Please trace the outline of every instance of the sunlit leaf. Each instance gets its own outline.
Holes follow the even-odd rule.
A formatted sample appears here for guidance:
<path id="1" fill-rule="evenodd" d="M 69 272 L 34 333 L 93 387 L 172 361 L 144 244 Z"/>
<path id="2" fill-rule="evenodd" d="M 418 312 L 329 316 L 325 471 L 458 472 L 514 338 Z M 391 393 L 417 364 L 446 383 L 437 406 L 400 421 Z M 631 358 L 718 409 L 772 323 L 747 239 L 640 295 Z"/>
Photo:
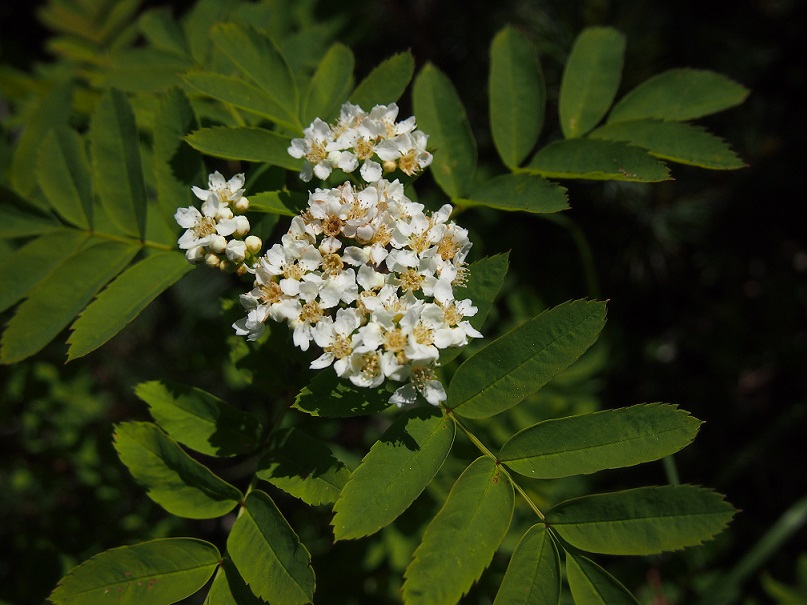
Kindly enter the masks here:
<path id="1" fill-rule="evenodd" d="M 481 205 L 507 211 L 521 211 L 533 213 L 552 213 L 568 209 L 568 202 L 565 188 L 547 181 L 535 174 L 520 173 L 497 176 L 484 182 L 481 186 L 473 188 L 469 193 L 468 199 L 457 200 L 457 203 L 464 205 Z"/>
<path id="2" fill-rule="evenodd" d="M 584 135 L 598 124 L 608 111 L 616 95 L 621 78 L 625 47 L 625 36 L 615 29 L 607 27 L 591 27 L 584 30 L 576 39 L 563 72 L 559 100 L 559 111 L 561 127 L 565 138 L 574 138 Z"/>
<path id="3" fill-rule="evenodd" d="M 538 58 L 528 39 L 517 30 L 507 26 L 494 37 L 490 51 L 491 60 L 488 87 L 489 91 L 491 131 L 496 148 L 505 165 L 513 169 L 520 164 L 535 145 L 543 125 L 546 100 L 545 82 Z"/>
<path id="4" fill-rule="evenodd" d="M 550 309 L 492 342 L 469 358 L 460 366 L 449 384 L 447 405 L 459 415 L 471 418 L 485 418 L 509 409 L 546 384 L 558 373 L 573 363 L 595 342 L 605 322 L 605 302 L 577 300 L 567 302 Z"/>
<path id="5" fill-rule="evenodd" d="M 405 581 L 402 588 L 405 604 L 410 605 L 450 605 L 458 602 L 489 564 L 509 527 L 514 505 L 513 486 L 490 457 L 481 457 L 471 464 L 456 481 L 445 504 L 426 529 L 421 543 L 415 551 L 412 562 L 405 572 Z"/>
<path id="6" fill-rule="evenodd" d="M 234 508 L 242 499 L 240 491 L 215 475 L 206 467 L 193 459 L 172 439 L 154 424 L 146 422 L 128 422 L 117 425 L 114 436 L 114 445 L 123 464 L 127 466 L 135 480 L 146 488 L 148 496 L 167 511 L 177 516 L 195 519 L 205 519 L 223 516 Z"/>
<path id="7" fill-rule="evenodd" d="M 567 552 L 566 559 L 566 575 L 574 601 L 576 605 L 638 605 L 638 601 L 620 582 L 601 567 L 586 557 Z"/>
<path id="8" fill-rule="evenodd" d="M 574 547 L 587 552 L 623 555 L 647 555 L 698 545 L 710 539 L 724 529 L 736 511 L 721 495 L 710 490 L 688 485 L 646 487 L 604 494 L 599 494 L 572 499 L 556 505 L 546 516 L 546 520 L 561 537 Z"/>
<path id="9" fill-rule="evenodd" d="M 60 581 L 48 599 L 56 605 L 100 605 L 112 602 L 123 605 L 166 605 L 177 602 L 195 593 L 205 585 L 217 567 L 221 556 L 218 550 L 213 544 L 193 538 L 164 538 L 138 544 L 111 549 L 94 556 L 76 567 Z"/>
<path id="10" fill-rule="evenodd" d="M 415 62 L 411 52 L 407 51 L 395 55 L 385 60 L 373 69 L 359 84 L 350 96 L 350 102 L 368 110 L 376 105 L 396 102 L 402 95 L 411 80 L 414 73 Z"/>
<path id="11" fill-rule="evenodd" d="M 93 206 L 92 182 L 89 167 L 81 138 L 75 131 L 63 126 L 51 131 L 41 144 L 37 166 L 37 182 L 55 211 L 69 223 L 88 230 L 92 228 Z"/>
<path id="12" fill-rule="evenodd" d="M 518 432 L 503 445 L 498 457 L 511 469 L 526 476 L 545 479 L 592 473 L 605 469 L 629 466 L 662 458 L 683 448 L 694 439 L 701 422 L 676 406 L 659 404 L 648 404 L 544 421 Z"/>
<path id="13" fill-rule="evenodd" d="M 342 489 L 350 477 L 350 472 L 334 455 L 325 443 L 295 428 L 287 428 L 274 432 L 259 465 L 256 475 L 264 480 L 311 505 L 330 504 L 335 503 Z"/>
<path id="14" fill-rule="evenodd" d="M 690 68 L 678 68 L 666 71 L 650 78 L 632 90 L 616 103 L 608 118 L 608 123 L 646 119 L 654 119 L 680 121 L 695 119 L 733 107 L 743 102 L 749 94 L 748 89 L 721 74 L 710 71 Z"/>
<path id="15" fill-rule="evenodd" d="M 136 385 L 135 395 L 149 405 L 149 409 L 156 422 L 175 440 L 198 452 L 212 456 L 227 457 L 254 451 L 258 446 L 262 431 L 260 423 L 253 415 L 240 411 L 213 395 L 201 389 L 178 384 L 150 381 Z"/>
<path id="16" fill-rule="evenodd" d="M 283 215 L 284 216 L 295 216 L 299 214 L 301 210 L 307 208 L 308 196 L 297 192 L 284 191 L 268 191 L 255 194 L 249 196 L 250 203 L 249 210 L 253 212 L 258 212 Z"/>
<path id="17" fill-rule="evenodd" d="M 521 539 L 513 554 L 493 605 L 558 605 L 561 588 L 561 574 L 559 553 L 544 524 L 537 524 L 530 528 Z"/>
<path id="18" fill-rule="evenodd" d="M 435 180 L 445 193 L 452 198 L 463 197 L 470 189 L 475 171 L 477 159 L 476 143 L 468 121 L 464 107 L 452 83 L 441 71 L 431 64 L 426 64 L 415 79 L 413 94 L 414 111 L 418 121 L 418 127 L 429 134 L 429 148 L 435 151 L 434 157 L 430 170 Z"/>
<path id="19" fill-rule="evenodd" d="M 293 158 L 287 153 L 291 140 L 286 137 L 262 128 L 252 127 L 213 127 L 198 130 L 185 137 L 186 141 L 194 148 L 207 155 L 227 159 L 243 160 L 253 162 L 263 162 L 298 172 L 302 167 L 302 160 Z"/>
<path id="20" fill-rule="evenodd" d="M 297 396 L 293 407 L 314 416 L 331 417 L 348 417 L 375 413 L 383 411 L 390 406 L 389 400 L 391 393 L 383 387 L 373 389 L 357 387 L 348 381 L 339 379 L 333 371 L 322 371 L 317 374 L 307 387 L 303 388 Z"/>
<path id="21" fill-rule="evenodd" d="M 354 56 L 351 50 L 343 44 L 336 42 L 330 48 L 318 66 L 312 78 L 309 83 L 301 114 L 303 124 L 307 125 L 317 117 L 327 122 L 338 113 L 339 108 L 346 99 L 353 87 Z"/>
<path id="22" fill-rule="evenodd" d="M 235 522 L 227 542 L 227 550 L 241 575 L 253 593 L 274 605 L 303 605 L 312 601 L 315 585 L 314 572 L 310 564 L 310 555 L 269 496 L 262 491 L 254 490 L 247 497 L 244 511 Z"/>
<path id="23" fill-rule="evenodd" d="M 374 445 L 351 476 L 334 508 L 336 514 L 332 522 L 337 540 L 363 537 L 373 533 L 390 523 L 409 507 L 422 492 L 443 464 L 452 446 L 455 432 L 455 425 L 436 408 L 424 407 L 411 410 L 401 415 Z"/>

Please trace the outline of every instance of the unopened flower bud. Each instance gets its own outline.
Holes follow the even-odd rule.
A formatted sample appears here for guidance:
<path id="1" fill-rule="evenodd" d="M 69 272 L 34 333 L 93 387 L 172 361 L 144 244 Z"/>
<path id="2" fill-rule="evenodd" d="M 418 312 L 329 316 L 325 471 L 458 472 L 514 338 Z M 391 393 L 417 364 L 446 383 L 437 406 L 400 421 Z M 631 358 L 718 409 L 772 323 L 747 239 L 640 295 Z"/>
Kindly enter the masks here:
<path id="1" fill-rule="evenodd" d="M 194 264 L 198 264 L 204 261 L 205 257 L 205 251 L 203 246 L 196 246 L 191 248 L 186 251 L 186 258 L 190 263 Z"/>
<path id="2" fill-rule="evenodd" d="M 237 275 L 242 276 L 248 273 L 250 269 L 246 266 L 247 265 L 242 263 L 237 267 L 236 272 Z"/>
<path id="3" fill-rule="evenodd" d="M 231 209 L 227 206 L 221 206 L 217 212 L 217 216 L 219 220 L 223 220 L 232 219 L 234 215 Z"/>
<path id="4" fill-rule="evenodd" d="M 218 267 L 221 271 L 225 273 L 231 273 L 235 271 L 236 265 L 232 262 L 226 259 L 222 259 Z"/>
<path id="5" fill-rule="evenodd" d="M 235 219 L 236 223 L 236 227 L 234 233 L 235 237 L 242 238 L 250 231 L 250 224 L 248 218 L 244 216 L 237 216 Z"/>
<path id="6" fill-rule="evenodd" d="M 238 264 L 242 263 L 245 259 L 247 249 L 244 241 L 240 240 L 231 240 L 227 245 L 226 254 L 229 261 Z"/>
<path id="7" fill-rule="evenodd" d="M 247 211 L 249 207 L 249 200 L 245 197 L 241 197 L 234 205 L 235 212 L 242 213 Z"/>
<path id="8" fill-rule="evenodd" d="M 262 248 L 262 240 L 258 237 L 253 235 L 249 235 L 244 241 L 247 250 L 252 254 L 257 254 Z"/>
<path id="9" fill-rule="evenodd" d="M 382 165 L 384 172 L 393 172 L 397 169 L 397 164 L 395 160 L 385 160 Z"/>
<path id="10" fill-rule="evenodd" d="M 225 251 L 227 247 L 227 241 L 225 237 L 220 235 L 216 235 L 211 238 L 209 245 L 210 250 L 215 253 L 219 254 Z"/>
<path id="11" fill-rule="evenodd" d="M 217 268 L 220 264 L 221 260 L 215 253 L 209 253 L 205 256 L 204 263 L 211 268 Z"/>

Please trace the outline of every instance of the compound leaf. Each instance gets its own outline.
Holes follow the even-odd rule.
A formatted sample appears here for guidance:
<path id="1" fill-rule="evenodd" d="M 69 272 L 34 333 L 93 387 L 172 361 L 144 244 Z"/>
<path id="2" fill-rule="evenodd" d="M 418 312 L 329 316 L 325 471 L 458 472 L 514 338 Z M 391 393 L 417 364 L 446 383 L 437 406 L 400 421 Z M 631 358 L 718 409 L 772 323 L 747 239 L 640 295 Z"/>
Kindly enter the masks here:
<path id="1" fill-rule="evenodd" d="M 89 166 L 81 137 L 73 130 L 65 126 L 53 129 L 42 143 L 37 164 L 37 180 L 49 203 L 60 216 L 70 223 L 88 231 L 92 228 L 93 204 L 92 183 Z"/>

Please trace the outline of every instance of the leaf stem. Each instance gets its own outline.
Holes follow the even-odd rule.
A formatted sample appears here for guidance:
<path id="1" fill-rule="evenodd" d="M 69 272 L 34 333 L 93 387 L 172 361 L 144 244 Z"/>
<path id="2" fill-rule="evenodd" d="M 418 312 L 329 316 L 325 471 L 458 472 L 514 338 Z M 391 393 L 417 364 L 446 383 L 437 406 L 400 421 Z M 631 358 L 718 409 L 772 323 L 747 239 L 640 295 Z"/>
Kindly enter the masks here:
<path id="1" fill-rule="evenodd" d="M 89 236 L 128 244 L 135 244 L 144 247 L 167 251 L 172 251 L 176 249 L 176 247 L 143 239 L 138 239 L 133 237 L 100 232 L 86 231 Z"/>

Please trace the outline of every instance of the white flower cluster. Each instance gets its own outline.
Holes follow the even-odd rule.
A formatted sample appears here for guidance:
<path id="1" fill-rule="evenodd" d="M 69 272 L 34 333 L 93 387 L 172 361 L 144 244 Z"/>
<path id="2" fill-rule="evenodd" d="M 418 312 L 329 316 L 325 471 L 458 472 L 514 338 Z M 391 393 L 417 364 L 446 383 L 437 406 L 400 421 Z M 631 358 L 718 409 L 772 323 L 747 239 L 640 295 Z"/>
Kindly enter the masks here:
<path id="1" fill-rule="evenodd" d="M 247 236 L 250 230 L 249 220 L 243 214 L 249 207 L 249 200 L 243 196 L 244 174 L 237 174 L 228 181 L 217 171 L 209 175 L 207 190 L 194 186 L 192 191 L 202 202 L 201 211 L 194 206 L 177 209 L 174 218 L 181 227 L 187 229 L 178 241 L 179 248 L 186 250 L 186 258 L 193 264 L 204 262 L 211 267 L 217 267 L 226 272 L 236 271 L 242 274 L 249 270 L 246 260 L 259 252 L 262 247 L 262 241 L 257 236 Z"/>
<path id="2" fill-rule="evenodd" d="M 432 156 L 426 149 L 428 136 L 416 128 L 414 116 L 396 123 L 399 108 L 395 103 L 386 106 L 377 105 L 368 113 L 356 105 L 345 103 L 341 109 L 339 118 L 332 126 L 317 118 L 304 132 L 305 137 L 292 140 L 288 153 L 295 158 L 304 158 L 304 165 L 299 177 L 304 181 L 309 182 L 314 174 L 319 179 L 327 179 L 335 167 L 349 174 L 356 170 L 361 162 L 360 175 L 365 182 L 373 183 L 379 180 L 384 172 L 389 173 L 398 169 L 411 177 L 431 164 Z"/>
<path id="3" fill-rule="evenodd" d="M 402 183 L 381 179 L 357 191 L 348 182 L 334 189 L 318 189 L 309 195 L 308 209 L 293 219 L 289 231 L 256 263 L 254 289 L 240 297 L 248 315 L 233 325 L 237 333 L 253 340 L 261 335 L 267 318 L 290 325 L 295 345 L 306 351 L 312 341 L 324 352 L 310 364 L 313 370 L 333 366 L 337 374 L 362 387 L 378 387 L 387 379 L 407 383 L 395 391 L 389 402 L 400 405 L 414 403 L 419 393 L 434 406 L 445 400 L 446 392 L 433 373 L 442 349 L 467 345 L 469 339 L 482 336 L 466 319 L 478 312 L 470 300 L 455 300 L 454 287 L 463 283 L 466 271 L 465 260 L 471 246 L 465 229 L 448 220 L 452 207 L 447 204 L 433 214 L 405 196 Z"/>

